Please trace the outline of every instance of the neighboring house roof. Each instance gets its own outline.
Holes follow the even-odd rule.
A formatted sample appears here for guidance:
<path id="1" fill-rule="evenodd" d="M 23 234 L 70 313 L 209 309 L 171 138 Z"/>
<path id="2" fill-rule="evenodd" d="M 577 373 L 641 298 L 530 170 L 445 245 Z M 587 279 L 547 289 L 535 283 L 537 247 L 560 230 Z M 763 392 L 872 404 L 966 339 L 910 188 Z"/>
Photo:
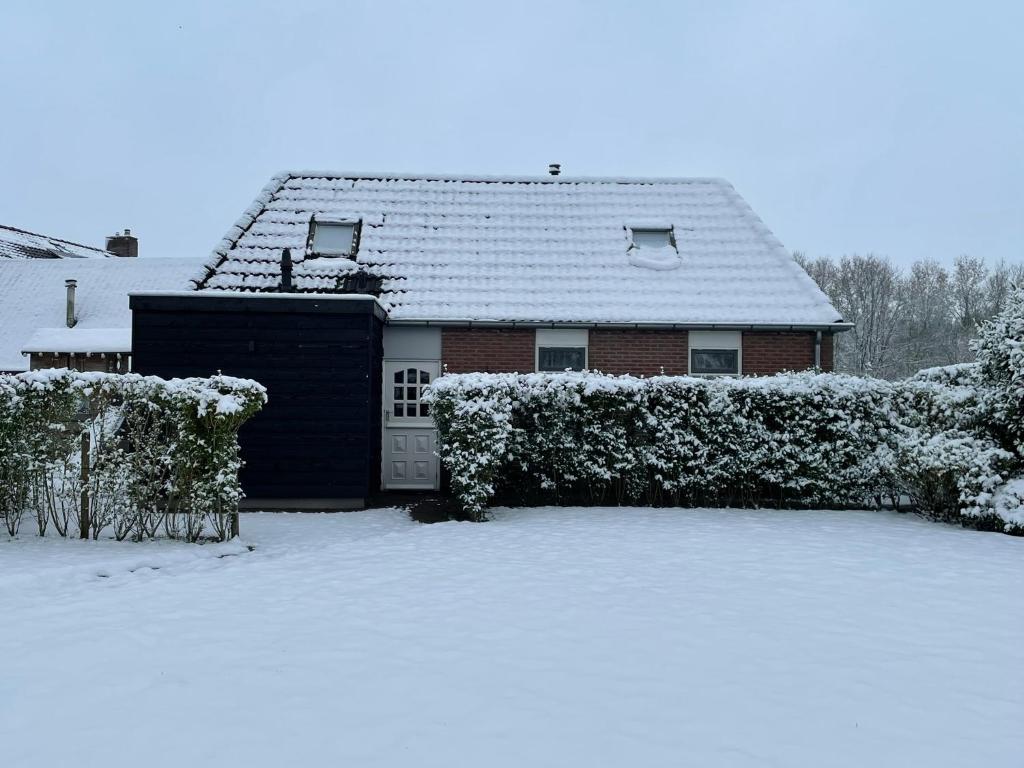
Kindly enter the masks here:
<path id="1" fill-rule="evenodd" d="M 125 258 L 121 259 L 64 259 L 0 261 L 0 371 L 27 370 L 29 360 L 22 355 L 22 350 L 53 352 L 128 352 L 132 319 L 128 297 L 129 291 L 180 290 L 200 266 L 200 259 Z M 76 279 L 76 326 L 66 328 L 66 279 Z M 32 346 L 50 346 L 59 341 L 64 347 L 33 350 Z"/>
<path id="2" fill-rule="evenodd" d="M 96 328 L 80 328 L 76 325 L 70 328 L 66 327 L 44 328 L 37 329 L 24 343 L 21 350 L 23 354 L 56 352 L 63 353 L 132 353 L 132 327 Z"/>
<path id="3" fill-rule="evenodd" d="M 392 321 L 487 321 L 828 326 L 842 321 L 836 309 L 726 180 L 715 179 L 647 179 L 554 177 L 506 178 L 291 172 L 275 176 L 218 246 L 194 281 L 197 289 L 265 292 L 279 289 L 282 248 L 292 249 L 295 290 L 321 293 L 366 291 L 359 274 L 375 276 Z M 314 215 L 321 220 L 362 220 L 357 260 L 306 256 L 310 220 Z M 630 252 L 630 229 L 666 225 L 673 226 L 679 253 Z"/>
<path id="4" fill-rule="evenodd" d="M 47 259 L 70 258 L 91 258 L 114 257 L 115 255 L 101 248 L 84 245 L 61 239 L 26 231 L 12 227 L 0 225 L 0 260 L 9 259 Z"/>

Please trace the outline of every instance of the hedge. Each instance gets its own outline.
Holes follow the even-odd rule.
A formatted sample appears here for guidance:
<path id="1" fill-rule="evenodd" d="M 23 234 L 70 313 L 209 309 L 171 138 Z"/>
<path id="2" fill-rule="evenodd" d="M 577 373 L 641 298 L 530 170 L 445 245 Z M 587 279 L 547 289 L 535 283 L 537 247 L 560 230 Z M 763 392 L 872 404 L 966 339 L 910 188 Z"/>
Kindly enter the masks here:
<path id="1" fill-rule="evenodd" d="M 974 380 L 976 367 L 953 371 L 932 371 L 899 383 L 833 374 L 805 373 L 756 378 L 631 377 L 595 373 L 444 375 L 427 392 L 439 431 L 441 460 L 450 474 L 453 494 L 467 516 L 482 520 L 493 497 L 519 504 L 607 503 L 660 505 L 823 507 L 879 505 L 886 496 L 897 503 L 907 495 L 930 516 L 993 528 L 994 494 L 1017 468 L 1014 458 L 979 427 L 987 418 Z"/>
<path id="2" fill-rule="evenodd" d="M 9 535 L 16 536 L 24 517 L 35 518 L 40 536 L 51 527 L 60 535 L 98 536 L 109 527 L 117 539 L 154 537 L 161 528 L 171 537 L 197 541 L 208 527 L 217 539 L 226 539 L 242 493 L 238 477 L 240 465 L 237 430 L 266 403 L 266 390 L 256 382 L 225 376 L 166 380 L 134 374 L 81 373 L 63 369 L 47 369 L 0 377 L 0 516 Z"/>

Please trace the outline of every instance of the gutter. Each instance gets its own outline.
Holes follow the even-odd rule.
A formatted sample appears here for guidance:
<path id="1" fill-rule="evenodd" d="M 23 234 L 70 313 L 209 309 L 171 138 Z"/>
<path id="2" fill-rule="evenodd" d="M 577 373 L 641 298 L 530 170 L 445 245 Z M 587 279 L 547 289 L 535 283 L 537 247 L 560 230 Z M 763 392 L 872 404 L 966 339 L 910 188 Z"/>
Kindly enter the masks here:
<path id="1" fill-rule="evenodd" d="M 847 331 L 854 327 L 853 323 L 840 322 L 821 324 L 761 324 L 705 323 L 641 322 L 627 323 L 527 321 L 457 320 L 417 320 L 388 318 L 387 324 L 393 326 L 448 327 L 469 328 L 588 328 L 644 330 L 748 330 L 771 331 L 816 331 L 816 346 L 823 332 L 839 333 Z"/>

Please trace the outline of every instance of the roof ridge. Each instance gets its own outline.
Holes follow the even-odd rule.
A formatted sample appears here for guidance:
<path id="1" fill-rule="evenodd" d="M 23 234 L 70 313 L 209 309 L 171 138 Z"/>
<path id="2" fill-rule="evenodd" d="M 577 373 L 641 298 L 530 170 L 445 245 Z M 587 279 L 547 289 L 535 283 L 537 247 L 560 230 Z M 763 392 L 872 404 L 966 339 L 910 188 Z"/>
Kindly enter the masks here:
<path id="1" fill-rule="evenodd" d="M 539 175 L 535 176 L 525 175 L 480 174 L 474 173 L 456 174 L 385 171 L 379 172 L 357 171 L 301 170 L 284 170 L 275 175 L 274 179 L 309 178 L 366 180 L 446 181 L 459 182 L 500 183 L 543 183 L 646 184 L 713 184 L 732 185 L 723 177 L 703 176 L 683 177 L 597 176 Z"/>
<path id="2" fill-rule="evenodd" d="M 105 249 L 72 241 L 66 239 L 26 230 L 8 225 L 0 224 L 0 229 L 4 229 L 22 234 L 43 238 L 50 241 L 54 241 L 78 247 L 96 251 L 106 254 L 115 255 Z"/>

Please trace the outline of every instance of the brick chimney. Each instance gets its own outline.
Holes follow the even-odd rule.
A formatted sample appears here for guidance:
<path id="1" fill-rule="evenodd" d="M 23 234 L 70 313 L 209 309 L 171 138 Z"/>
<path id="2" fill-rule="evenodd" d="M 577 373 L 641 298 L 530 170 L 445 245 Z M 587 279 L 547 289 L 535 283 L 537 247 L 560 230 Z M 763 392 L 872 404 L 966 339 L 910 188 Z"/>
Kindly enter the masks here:
<path id="1" fill-rule="evenodd" d="M 105 249 L 110 252 L 119 257 L 138 257 L 138 239 L 132 235 L 130 229 L 126 228 L 123 233 L 116 233 L 106 238 L 106 244 Z"/>

